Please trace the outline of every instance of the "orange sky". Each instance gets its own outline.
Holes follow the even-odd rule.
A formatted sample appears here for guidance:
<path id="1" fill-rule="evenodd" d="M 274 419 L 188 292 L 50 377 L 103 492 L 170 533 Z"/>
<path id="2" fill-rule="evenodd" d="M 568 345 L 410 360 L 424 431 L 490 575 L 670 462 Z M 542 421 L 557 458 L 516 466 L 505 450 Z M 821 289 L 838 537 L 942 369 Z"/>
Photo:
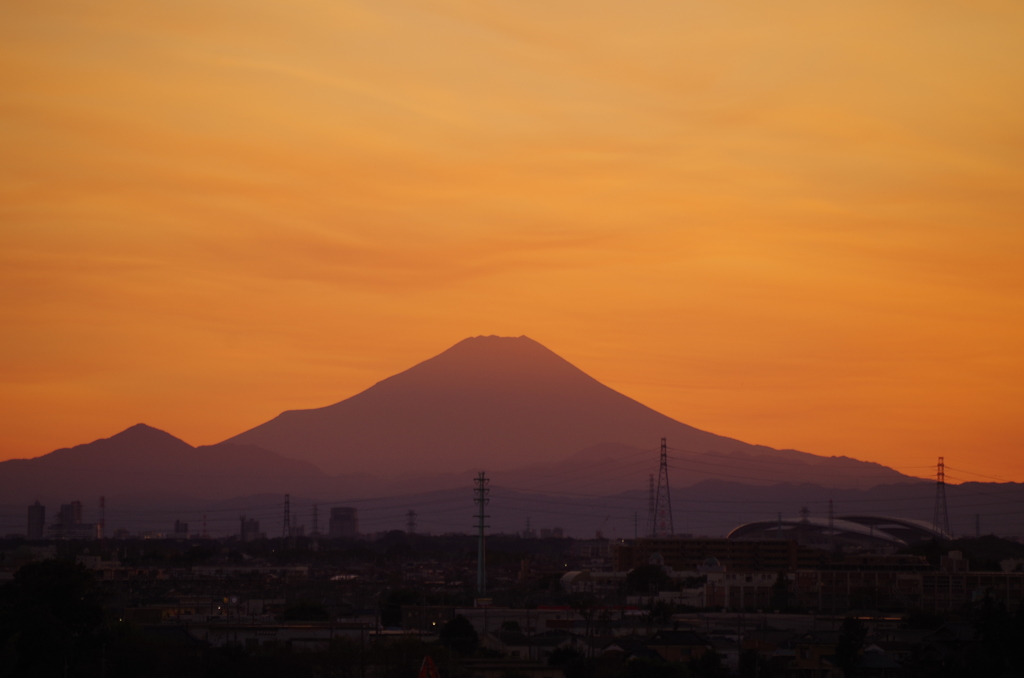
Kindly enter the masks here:
<path id="1" fill-rule="evenodd" d="M 142 420 L 196 444 L 217 442 L 287 410 L 336 402 L 473 334 L 529 335 L 608 385 L 688 424 L 755 443 L 875 460 L 926 476 L 939 454 L 955 469 L 1024 482 L 1024 29 L 1024 6 L 1017 2 L 697 3 L 682 2 L 429 2 L 94 0 L 3 4 L 0 18 L 0 458 L 32 456 L 108 435 Z"/>

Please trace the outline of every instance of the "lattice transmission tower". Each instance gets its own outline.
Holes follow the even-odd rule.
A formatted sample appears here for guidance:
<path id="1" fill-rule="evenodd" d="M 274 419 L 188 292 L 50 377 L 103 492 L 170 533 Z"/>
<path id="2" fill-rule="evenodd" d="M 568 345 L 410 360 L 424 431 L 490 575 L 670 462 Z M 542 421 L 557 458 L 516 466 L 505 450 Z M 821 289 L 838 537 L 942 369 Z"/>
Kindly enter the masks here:
<path id="1" fill-rule="evenodd" d="M 937 478 L 936 495 L 933 518 L 933 528 L 943 534 L 948 538 L 952 538 L 950 527 L 946 497 L 945 486 L 944 463 L 944 457 L 939 457 L 937 467 Z"/>
<path id="2" fill-rule="evenodd" d="M 670 492 L 667 457 L 667 439 L 662 437 L 661 442 L 660 463 L 657 489 L 655 497 L 655 536 L 665 537 L 674 535 L 674 526 Z"/>

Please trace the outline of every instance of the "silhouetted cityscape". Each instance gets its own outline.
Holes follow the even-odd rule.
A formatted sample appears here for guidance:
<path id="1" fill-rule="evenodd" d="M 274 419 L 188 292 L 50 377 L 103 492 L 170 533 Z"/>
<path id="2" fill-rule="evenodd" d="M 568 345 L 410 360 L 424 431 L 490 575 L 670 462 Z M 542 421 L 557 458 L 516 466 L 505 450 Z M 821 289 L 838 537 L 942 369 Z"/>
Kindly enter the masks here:
<path id="1" fill-rule="evenodd" d="M 161 639 L 159 649 L 146 660 L 108 657 L 105 664 L 127 674 L 154 668 L 147 661 L 207 670 L 233 651 L 235 669 L 258 676 L 264 668 L 411 676 L 427 655 L 449 676 L 529 675 L 535 677 L 635 674 L 678 666 L 694 675 L 787 676 L 828 675 L 893 676 L 962 675 L 987 645 L 977 630 L 996 616 L 1020 609 L 1024 587 L 1024 546 L 1017 540 L 978 534 L 957 539 L 937 523 L 864 514 L 838 514 L 816 519 L 804 508 L 799 517 L 743 523 L 719 538 L 674 534 L 668 468 L 663 464 L 664 488 L 651 487 L 643 536 L 632 538 L 567 538 L 560 527 L 533 527 L 530 521 L 516 534 L 426 534 L 417 530 L 417 511 L 406 512 L 406 530 L 360 533 L 358 507 L 329 506 L 327 532 L 319 532 L 319 506 L 313 506 L 311 530 L 297 523 L 289 495 L 282 501 L 278 535 L 262 520 L 239 514 L 236 534 L 216 538 L 178 518 L 163 531 L 105 533 L 105 513 L 86 523 L 81 500 L 61 505 L 47 526 L 46 507 L 37 501 L 27 507 L 26 537 L 4 539 L 0 575 L 15 588 L 34 577 L 78 577 L 94 604 L 135 632 Z M 946 501 L 939 475 L 935 502 Z M 88 647 L 75 661 L 90 663 Z"/>

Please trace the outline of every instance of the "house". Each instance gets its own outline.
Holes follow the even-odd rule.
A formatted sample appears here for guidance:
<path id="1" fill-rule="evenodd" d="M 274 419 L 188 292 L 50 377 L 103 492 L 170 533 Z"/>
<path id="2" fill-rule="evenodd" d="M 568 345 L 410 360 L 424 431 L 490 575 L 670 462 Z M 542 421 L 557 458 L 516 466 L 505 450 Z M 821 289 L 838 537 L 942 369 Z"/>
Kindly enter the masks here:
<path id="1" fill-rule="evenodd" d="M 740 655 L 741 650 L 740 645 L 732 638 L 721 636 L 717 636 L 710 639 L 714 652 L 720 656 L 722 665 L 729 672 L 734 673 L 739 671 Z"/>
<path id="2" fill-rule="evenodd" d="M 830 678 L 841 675 L 841 671 L 834 666 L 835 651 L 839 640 L 839 632 L 833 631 L 816 631 L 805 633 L 799 636 L 793 641 L 794 656 L 789 668 L 808 678 Z"/>
<path id="3" fill-rule="evenodd" d="M 711 642 L 707 639 L 691 631 L 658 631 L 646 644 L 667 662 L 686 662 L 694 659 L 698 659 L 706 653 L 713 650 Z"/>
<path id="4" fill-rule="evenodd" d="M 582 636 L 563 630 L 549 630 L 530 636 L 531 652 L 530 659 L 546 663 L 554 650 L 561 648 L 572 648 L 582 653 L 586 652 Z"/>
<path id="5" fill-rule="evenodd" d="M 531 658 L 531 646 L 530 639 L 519 630 L 501 630 L 485 634 L 481 639 L 481 645 L 488 649 L 496 651 L 509 658 L 523 660 Z"/>
<path id="6" fill-rule="evenodd" d="M 640 636 L 623 636 L 606 645 L 601 652 L 602 657 L 617 663 L 627 662 L 634 659 L 653 660 L 661 659 L 661 655 L 648 647 L 648 639 Z"/>
<path id="7" fill-rule="evenodd" d="M 903 667 L 881 648 L 874 643 L 865 648 L 858 662 L 857 674 L 858 678 L 898 678 L 906 674 Z"/>

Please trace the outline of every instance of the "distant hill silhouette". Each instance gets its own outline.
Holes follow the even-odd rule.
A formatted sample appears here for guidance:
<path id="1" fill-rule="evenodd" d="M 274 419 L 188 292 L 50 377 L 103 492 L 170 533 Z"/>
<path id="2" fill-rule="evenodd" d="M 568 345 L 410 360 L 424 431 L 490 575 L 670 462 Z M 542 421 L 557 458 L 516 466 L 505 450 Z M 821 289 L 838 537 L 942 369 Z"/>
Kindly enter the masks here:
<path id="1" fill-rule="evenodd" d="M 157 500 L 162 497 L 217 499 L 259 492 L 285 492 L 290 485 L 301 485 L 305 491 L 330 492 L 334 482 L 309 462 L 290 459 L 252 445 L 221 444 L 196 448 L 167 433 L 140 423 L 112 437 L 56 451 L 38 458 L 0 461 L 0 492 L 6 501 L 27 502 L 38 498 L 63 503 L 78 499 L 92 503 L 101 495 Z"/>
<path id="2" fill-rule="evenodd" d="M 909 478 L 883 466 L 844 458 L 825 458 L 790 450 L 780 451 L 709 433 L 679 422 L 603 385 L 532 339 L 483 336 L 463 340 L 444 352 L 343 401 L 320 409 L 287 411 L 272 420 L 232 438 L 229 443 L 250 444 L 313 463 L 331 474 L 365 473 L 382 477 L 428 476 L 481 468 L 493 473 L 530 467 L 543 476 L 542 466 L 570 464 L 585 474 L 590 454 L 606 456 L 654 449 L 665 436 L 677 454 L 691 461 L 679 474 L 681 484 L 691 484 L 705 478 L 740 473 L 751 483 L 810 482 L 847 487 L 869 487 L 884 482 L 900 482 Z M 624 467 L 616 482 L 620 489 L 626 476 L 634 488 L 650 472 L 652 455 Z"/>

